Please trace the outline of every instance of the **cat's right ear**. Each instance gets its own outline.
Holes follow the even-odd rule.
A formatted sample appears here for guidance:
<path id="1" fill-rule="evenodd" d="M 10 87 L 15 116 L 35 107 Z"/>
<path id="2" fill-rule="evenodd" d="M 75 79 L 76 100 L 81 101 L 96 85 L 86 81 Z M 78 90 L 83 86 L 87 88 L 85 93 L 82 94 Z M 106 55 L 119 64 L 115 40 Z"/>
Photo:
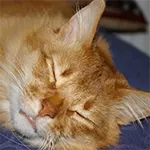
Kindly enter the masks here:
<path id="1" fill-rule="evenodd" d="M 94 0 L 87 6 L 82 9 L 73 16 L 69 21 L 69 22 L 64 25 L 60 30 L 60 35 L 65 43 L 72 44 L 78 43 L 82 45 L 84 45 L 88 47 L 92 45 L 91 44 L 95 35 L 99 21 L 102 15 L 105 8 L 105 0 Z"/>

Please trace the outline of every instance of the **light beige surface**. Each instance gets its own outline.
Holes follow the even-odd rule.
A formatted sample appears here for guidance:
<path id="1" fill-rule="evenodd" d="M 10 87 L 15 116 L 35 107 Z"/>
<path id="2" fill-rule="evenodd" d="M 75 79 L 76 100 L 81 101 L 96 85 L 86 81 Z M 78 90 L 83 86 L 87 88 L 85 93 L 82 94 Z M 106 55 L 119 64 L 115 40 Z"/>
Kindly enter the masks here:
<path id="1" fill-rule="evenodd" d="M 116 34 L 124 40 L 130 43 L 134 46 L 141 50 L 143 52 L 149 55 L 150 57 L 150 23 L 148 27 L 148 31 L 147 33 L 143 33 L 129 34 Z M 137 1 L 145 16 L 148 22 L 150 22 L 150 0 L 135 0 Z"/>

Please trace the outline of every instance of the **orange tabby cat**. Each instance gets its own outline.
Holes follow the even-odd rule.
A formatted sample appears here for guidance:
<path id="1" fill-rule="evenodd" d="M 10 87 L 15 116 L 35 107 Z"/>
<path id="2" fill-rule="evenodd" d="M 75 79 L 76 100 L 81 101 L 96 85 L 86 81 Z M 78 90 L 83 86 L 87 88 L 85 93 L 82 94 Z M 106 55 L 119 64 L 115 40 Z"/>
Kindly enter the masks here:
<path id="1" fill-rule="evenodd" d="M 150 116 L 150 94 L 135 90 L 130 87 L 124 76 L 115 69 L 109 50 L 108 44 L 101 38 L 93 39 L 100 19 L 105 8 L 105 4 L 104 0 L 95 0 L 72 17 L 72 10 L 65 2 L 55 1 L 57 2 L 45 1 L 1 1 L 0 2 L 0 122 L 6 127 L 19 132 L 27 138 L 24 139 L 34 146 L 40 146 L 44 144 L 45 148 L 60 150 L 96 150 L 96 148 L 102 148 L 117 144 L 120 133 L 120 126 L 136 120 L 140 123 L 140 119 Z"/>

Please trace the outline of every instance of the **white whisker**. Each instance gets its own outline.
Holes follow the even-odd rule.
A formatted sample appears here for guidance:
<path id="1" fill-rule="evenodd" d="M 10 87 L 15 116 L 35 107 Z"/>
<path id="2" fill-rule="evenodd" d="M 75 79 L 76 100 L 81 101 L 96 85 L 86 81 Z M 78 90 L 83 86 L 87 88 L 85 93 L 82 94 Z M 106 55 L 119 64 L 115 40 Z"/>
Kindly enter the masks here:
<path id="1" fill-rule="evenodd" d="M 22 144 L 18 142 L 17 142 L 14 140 L 8 137 L 1 133 L 0 134 L 1 136 L 14 143 L 18 145 L 22 146 Z"/>
<path id="2" fill-rule="evenodd" d="M 46 146 L 47 149 L 47 141 L 49 137 L 46 133 L 43 127 L 41 126 L 39 126 L 43 129 L 44 135 L 43 134 L 44 138 L 43 141 L 39 149 L 37 150 L 44 150 Z M 45 139 L 45 137 L 46 137 L 46 138 Z"/>
<path id="3" fill-rule="evenodd" d="M 138 119 L 138 114 L 136 114 L 136 113 L 132 107 L 130 106 L 131 105 L 126 102 L 125 104 L 131 112 L 132 114 L 138 122 L 141 127 L 143 128 L 142 124 L 139 118 Z"/>
<path id="4" fill-rule="evenodd" d="M 31 150 L 28 146 L 23 143 L 13 132 L 12 133 L 22 145 L 23 146 L 27 148 L 29 150 Z"/>
<path id="5" fill-rule="evenodd" d="M 24 71 L 22 70 L 22 67 L 21 67 L 21 71 L 18 69 L 17 66 L 13 64 L 10 60 L 7 59 L 7 60 L 13 67 L 16 70 L 21 80 L 23 82 L 23 84 L 25 84 L 25 81 L 24 81 L 24 75 L 25 75 Z M 16 59 L 17 60 L 17 59 Z M 22 71 L 22 72 L 21 72 Z"/>
<path id="6" fill-rule="evenodd" d="M 63 149 L 66 150 L 68 150 L 66 148 L 66 144 L 64 142 L 62 138 L 59 138 L 60 142 L 61 141 Z"/>
<path id="7" fill-rule="evenodd" d="M 12 76 L 15 81 L 15 82 L 19 87 L 23 92 L 23 88 L 18 81 L 18 80 L 14 74 L 4 66 L 5 65 L 0 64 L 0 67 L 6 72 L 10 75 Z"/>

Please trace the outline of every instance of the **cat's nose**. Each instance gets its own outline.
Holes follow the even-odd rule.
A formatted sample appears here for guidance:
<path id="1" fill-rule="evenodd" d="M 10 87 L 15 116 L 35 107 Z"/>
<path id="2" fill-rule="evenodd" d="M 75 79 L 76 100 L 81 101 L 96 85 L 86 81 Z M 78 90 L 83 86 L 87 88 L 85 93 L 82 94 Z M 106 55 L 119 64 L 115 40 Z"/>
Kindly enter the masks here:
<path id="1" fill-rule="evenodd" d="M 57 110 L 55 105 L 48 99 L 44 99 L 42 102 L 42 108 L 39 113 L 38 115 L 39 117 L 43 117 L 48 116 L 53 119 L 53 117 L 54 119 L 57 113 Z"/>

